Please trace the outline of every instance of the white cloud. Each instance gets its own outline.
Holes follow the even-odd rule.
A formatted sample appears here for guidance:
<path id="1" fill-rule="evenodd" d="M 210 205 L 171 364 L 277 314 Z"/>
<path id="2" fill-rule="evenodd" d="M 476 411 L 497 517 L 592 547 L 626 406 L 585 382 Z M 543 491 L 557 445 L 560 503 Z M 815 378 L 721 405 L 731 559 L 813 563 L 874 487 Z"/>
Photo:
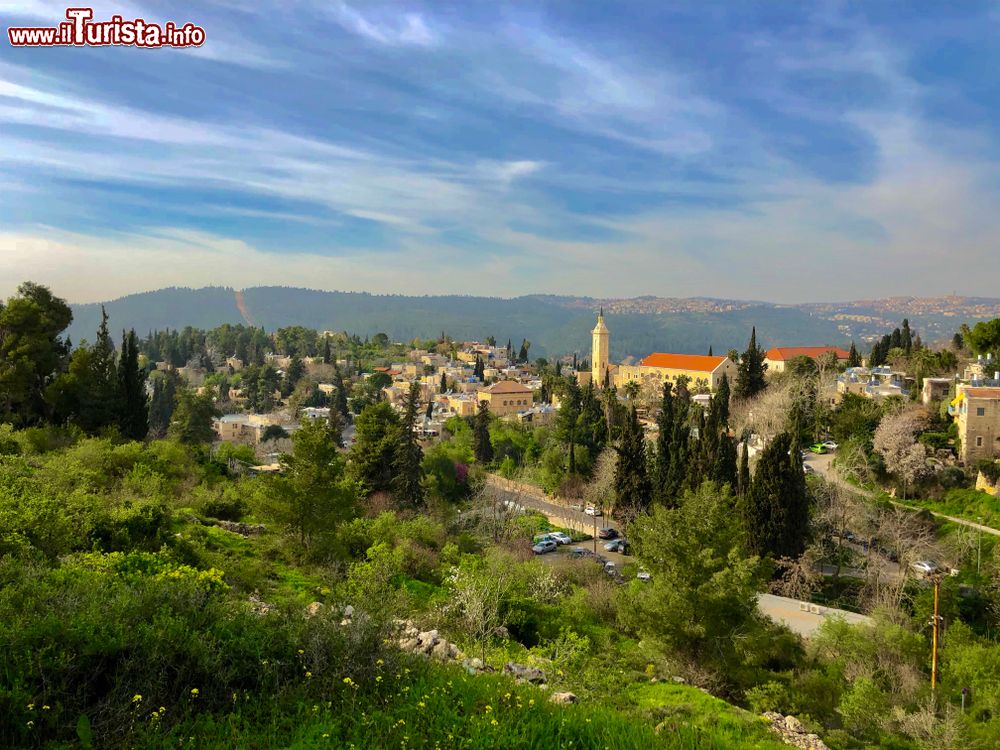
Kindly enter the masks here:
<path id="1" fill-rule="evenodd" d="M 341 0 L 330 5 L 330 11 L 339 24 L 345 29 L 357 35 L 380 44 L 390 46 L 411 46 L 428 47 L 437 43 L 438 37 L 428 26 L 421 14 L 413 12 L 400 13 L 394 8 L 384 10 L 380 13 L 366 15 Z"/>

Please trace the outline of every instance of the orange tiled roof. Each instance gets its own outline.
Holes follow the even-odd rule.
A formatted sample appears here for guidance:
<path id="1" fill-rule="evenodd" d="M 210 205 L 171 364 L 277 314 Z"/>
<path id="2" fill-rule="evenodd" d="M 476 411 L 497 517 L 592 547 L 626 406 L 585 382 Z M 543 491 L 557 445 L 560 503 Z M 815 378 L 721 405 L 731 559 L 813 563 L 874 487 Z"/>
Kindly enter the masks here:
<path id="1" fill-rule="evenodd" d="M 767 351 L 765 355 L 766 359 L 777 361 L 782 360 L 789 360 L 799 356 L 806 356 L 814 359 L 828 352 L 835 352 L 839 359 L 848 359 L 851 354 L 847 351 L 836 347 L 824 346 L 805 346 L 803 347 L 776 347 Z"/>
<path id="2" fill-rule="evenodd" d="M 712 372 L 720 366 L 727 358 L 723 356 L 697 355 L 665 353 L 652 353 L 639 362 L 641 366 L 695 371 Z"/>

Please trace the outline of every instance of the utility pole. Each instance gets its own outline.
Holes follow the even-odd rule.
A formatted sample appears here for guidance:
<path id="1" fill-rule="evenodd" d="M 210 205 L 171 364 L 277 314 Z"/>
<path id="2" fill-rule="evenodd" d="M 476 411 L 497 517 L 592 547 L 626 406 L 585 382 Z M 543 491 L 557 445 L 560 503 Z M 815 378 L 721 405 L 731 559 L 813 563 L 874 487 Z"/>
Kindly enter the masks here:
<path id="1" fill-rule="evenodd" d="M 932 663 L 931 686 L 932 692 L 936 689 L 937 667 L 938 633 L 939 625 L 939 603 L 940 575 L 935 575 L 933 580 L 934 582 L 934 600 L 933 623 L 932 648 Z"/>
<path id="2" fill-rule="evenodd" d="M 597 517 L 596 513 L 597 509 L 595 505 L 595 513 L 593 516 L 593 544 L 595 556 L 597 553 L 597 541 L 598 537 L 597 528 Z"/>

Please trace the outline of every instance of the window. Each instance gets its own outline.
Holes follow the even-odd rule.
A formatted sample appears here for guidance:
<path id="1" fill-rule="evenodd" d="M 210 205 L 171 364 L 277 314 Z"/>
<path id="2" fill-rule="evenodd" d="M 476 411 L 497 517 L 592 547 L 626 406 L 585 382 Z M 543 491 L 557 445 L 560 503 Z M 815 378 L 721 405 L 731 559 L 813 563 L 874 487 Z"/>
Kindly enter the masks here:
<path id="1" fill-rule="evenodd" d="M 976 441 L 977 448 L 978 447 L 982 447 L 983 443 L 983 437 L 981 436 L 977 436 Z"/>
<path id="2" fill-rule="evenodd" d="M 976 416 L 980 417 L 985 416 L 985 408 L 983 407 L 978 407 L 976 411 Z"/>

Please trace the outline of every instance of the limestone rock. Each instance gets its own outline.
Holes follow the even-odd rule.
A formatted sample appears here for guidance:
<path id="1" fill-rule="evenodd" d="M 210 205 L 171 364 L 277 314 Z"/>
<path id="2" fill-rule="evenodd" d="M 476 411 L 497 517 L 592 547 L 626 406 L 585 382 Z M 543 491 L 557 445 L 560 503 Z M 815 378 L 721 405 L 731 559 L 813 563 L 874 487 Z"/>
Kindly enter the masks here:
<path id="1" fill-rule="evenodd" d="M 578 702 L 578 698 L 573 692 L 554 692 L 550 698 L 551 702 L 558 704 L 570 704 Z"/>
<path id="2" fill-rule="evenodd" d="M 504 672 L 513 676 L 519 681 L 540 685 L 546 683 L 546 678 L 544 674 L 540 669 L 518 664 L 511 662 L 507 662 L 504 666 Z"/>

